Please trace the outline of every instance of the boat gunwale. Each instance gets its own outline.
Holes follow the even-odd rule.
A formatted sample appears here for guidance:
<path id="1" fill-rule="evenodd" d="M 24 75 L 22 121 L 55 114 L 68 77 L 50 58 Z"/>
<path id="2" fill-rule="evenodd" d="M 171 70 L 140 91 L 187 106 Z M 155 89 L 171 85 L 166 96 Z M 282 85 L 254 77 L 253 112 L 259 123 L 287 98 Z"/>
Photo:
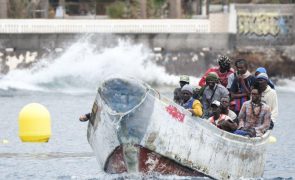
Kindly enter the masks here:
<path id="1" fill-rule="evenodd" d="M 119 79 L 126 82 L 133 84 L 140 85 L 140 87 L 145 88 L 145 95 L 143 96 L 141 101 L 135 106 L 131 109 L 126 112 L 123 113 L 119 112 L 115 112 L 110 109 L 107 109 L 107 112 L 112 115 L 116 115 L 123 116 L 130 113 L 131 112 L 135 109 L 137 109 L 144 102 L 147 97 L 148 93 L 155 97 L 154 98 L 160 100 L 158 101 L 166 105 L 171 104 L 178 108 L 179 109 L 180 107 L 182 111 L 185 112 L 186 116 L 191 120 L 202 126 L 204 128 L 208 129 L 216 135 L 226 140 L 233 141 L 239 143 L 244 143 L 250 145 L 254 145 L 265 144 L 269 137 L 271 132 L 271 130 L 269 130 L 262 135 L 264 136 L 258 137 L 247 137 L 239 135 L 234 134 L 218 128 L 210 123 L 207 119 L 205 119 L 193 116 L 189 116 L 187 115 L 191 113 L 190 112 L 174 102 L 169 98 L 164 95 L 159 95 L 157 98 L 156 94 L 159 92 L 146 83 L 137 79 L 130 77 L 125 77 L 123 78 L 119 76 L 113 76 L 108 78 L 104 81 L 102 82 L 100 86 L 102 87 L 108 81 L 115 79 Z M 101 100 L 105 103 L 103 97 Z M 105 105 L 109 108 L 107 104 Z M 98 93 L 100 94 L 99 90 Z"/>
<path id="2" fill-rule="evenodd" d="M 217 127 L 213 125 L 205 119 L 194 117 L 192 117 L 192 119 L 205 128 L 208 129 L 216 135 L 217 135 L 223 138 L 223 139 L 232 141 L 244 143 L 252 145 L 256 145 L 263 144 L 267 141 L 270 135 L 271 131 L 272 130 L 269 130 L 262 135 L 264 136 L 258 137 L 248 137 L 239 135 L 220 129 Z"/>
<path id="3" fill-rule="evenodd" d="M 172 104 L 176 107 L 181 109 L 186 115 L 189 119 L 195 122 L 200 125 L 204 128 L 208 129 L 216 135 L 221 137 L 226 140 L 234 141 L 242 143 L 244 143 L 252 145 L 264 144 L 268 139 L 270 135 L 271 131 L 271 130 L 266 131 L 261 137 L 247 137 L 231 133 L 221 129 L 212 124 L 206 119 L 194 116 L 189 116 L 186 114 L 191 114 L 191 112 L 179 105 L 172 101 L 167 97 L 163 95 L 158 99 L 161 103 L 168 104 Z"/>

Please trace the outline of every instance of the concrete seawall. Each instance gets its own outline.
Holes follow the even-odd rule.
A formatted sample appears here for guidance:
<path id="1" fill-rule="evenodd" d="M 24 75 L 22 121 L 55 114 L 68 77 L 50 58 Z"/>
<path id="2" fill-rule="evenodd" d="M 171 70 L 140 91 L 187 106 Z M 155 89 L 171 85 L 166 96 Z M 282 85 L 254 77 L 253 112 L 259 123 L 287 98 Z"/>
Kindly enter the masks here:
<path id="1" fill-rule="evenodd" d="M 7 48 L 13 48 L 17 51 L 30 50 L 35 50 L 40 51 L 48 49 L 63 48 L 67 47 L 72 43 L 77 41 L 82 38 L 89 38 L 93 42 L 99 42 L 103 39 L 107 44 L 112 44 L 116 43 L 118 38 L 129 39 L 133 42 L 143 44 L 150 48 L 157 47 L 161 47 L 168 51 L 193 51 L 198 50 L 204 48 L 209 48 L 219 50 L 229 50 L 233 49 L 236 45 L 236 38 L 234 34 L 224 33 L 220 33 L 210 34 L 206 33 L 202 34 L 191 33 L 181 34 L 171 34 L 173 33 L 165 34 L 118 34 L 114 35 L 110 34 L 97 34 L 93 33 L 93 34 L 84 35 L 80 34 L 0 34 L 0 50 L 4 50 Z"/>

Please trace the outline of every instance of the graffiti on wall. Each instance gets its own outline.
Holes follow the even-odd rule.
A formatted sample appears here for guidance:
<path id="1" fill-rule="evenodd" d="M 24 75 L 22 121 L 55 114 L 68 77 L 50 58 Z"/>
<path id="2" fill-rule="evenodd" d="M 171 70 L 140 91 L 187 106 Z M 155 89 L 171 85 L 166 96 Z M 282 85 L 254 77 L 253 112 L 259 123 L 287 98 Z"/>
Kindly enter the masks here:
<path id="1" fill-rule="evenodd" d="M 292 33 L 293 20 L 293 16 L 292 14 L 286 15 L 288 14 L 270 13 L 239 13 L 238 16 L 238 31 L 239 35 L 254 35 L 259 37 L 260 36 L 266 36 L 270 35 L 271 36 L 276 37 L 280 35 L 287 35 Z"/>

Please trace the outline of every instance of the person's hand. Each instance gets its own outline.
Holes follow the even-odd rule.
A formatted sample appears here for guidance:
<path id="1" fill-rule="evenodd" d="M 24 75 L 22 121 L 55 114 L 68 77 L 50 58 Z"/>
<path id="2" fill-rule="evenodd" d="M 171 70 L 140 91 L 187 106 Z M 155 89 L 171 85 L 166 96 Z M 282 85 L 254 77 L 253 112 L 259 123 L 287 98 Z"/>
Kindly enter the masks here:
<path id="1" fill-rule="evenodd" d="M 85 116 L 87 115 L 81 115 L 79 118 L 80 121 L 83 122 L 87 121 L 89 119 Z"/>
<path id="2" fill-rule="evenodd" d="M 256 132 L 255 128 L 249 128 L 248 131 L 250 135 L 250 137 L 256 137 Z"/>
<path id="3" fill-rule="evenodd" d="M 217 125 L 219 126 L 224 124 L 225 120 L 222 119 L 217 121 Z"/>
<path id="4" fill-rule="evenodd" d="M 237 77 L 239 81 L 243 80 L 243 76 L 240 74 L 238 74 Z"/>

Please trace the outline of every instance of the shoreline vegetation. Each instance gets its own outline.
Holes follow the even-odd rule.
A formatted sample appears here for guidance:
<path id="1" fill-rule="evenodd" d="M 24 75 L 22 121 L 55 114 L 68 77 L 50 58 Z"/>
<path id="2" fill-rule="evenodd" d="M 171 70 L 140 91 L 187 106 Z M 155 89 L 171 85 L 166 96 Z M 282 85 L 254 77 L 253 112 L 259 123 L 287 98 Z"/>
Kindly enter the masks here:
<path id="1" fill-rule="evenodd" d="M 177 0 L 86 0 L 82 1 L 72 0 L 42 0 L 44 1 L 36 0 L 2 0 L 0 10 L 5 11 L 5 17 L 10 18 L 24 19 L 37 18 L 56 18 L 56 12 L 60 11 L 59 6 L 64 9 L 65 17 L 74 15 L 77 16 L 85 15 L 100 16 L 102 15 L 112 19 L 139 19 L 146 18 L 150 19 L 155 18 L 175 18 L 173 14 L 177 13 L 178 18 L 192 18 L 196 15 L 204 13 L 202 9 L 206 9 L 213 12 L 217 10 L 220 11 L 224 11 L 228 5 L 232 3 L 239 4 L 290 4 L 295 3 L 295 0 L 229 0 L 225 1 L 217 0 L 206 1 L 198 0 L 187 0 L 177 3 Z M 174 9 L 179 9 L 178 12 Z M 0 17 L 1 19 L 1 12 Z"/>

